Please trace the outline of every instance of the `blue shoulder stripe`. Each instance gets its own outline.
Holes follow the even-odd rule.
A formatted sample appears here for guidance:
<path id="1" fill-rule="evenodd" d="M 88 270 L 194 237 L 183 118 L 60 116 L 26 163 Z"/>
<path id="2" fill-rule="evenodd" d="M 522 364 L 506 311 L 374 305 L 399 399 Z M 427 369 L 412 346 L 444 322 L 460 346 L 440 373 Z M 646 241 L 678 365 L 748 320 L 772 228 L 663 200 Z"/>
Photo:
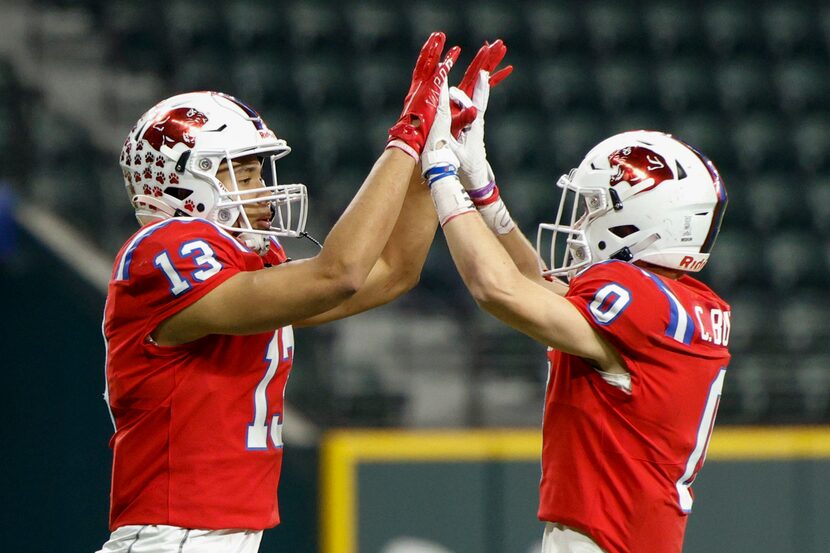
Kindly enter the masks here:
<path id="1" fill-rule="evenodd" d="M 115 275 L 115 280 L 118 281 L 129 279 L 129 272 L 133 254 L 141 242 L 157 230 L 176 222 L 187 224 L 197 221 L 208 224 L 215 228 L 219 233 L 234 244 L 240 251 L 249 253 L 251 251 L 243 245 L 225 230 L 216 224 L 205 219 L 197 218 L 177 218 L 169 219 L 147 226 L 134 236 L 124 253 L 118 265 L 118 269 Z"/>
<path id="2" fill-rule="evenodd" d="M 666 330 L 666 335 L 683 344 L 690 345 L 694 334 L 695 326 L 692 318 L 671 290 L 655 275 L 644 270 L 640 269 L 642 273 L 652 280 L 669 300 L 670 318 L 669 324 Z"/>

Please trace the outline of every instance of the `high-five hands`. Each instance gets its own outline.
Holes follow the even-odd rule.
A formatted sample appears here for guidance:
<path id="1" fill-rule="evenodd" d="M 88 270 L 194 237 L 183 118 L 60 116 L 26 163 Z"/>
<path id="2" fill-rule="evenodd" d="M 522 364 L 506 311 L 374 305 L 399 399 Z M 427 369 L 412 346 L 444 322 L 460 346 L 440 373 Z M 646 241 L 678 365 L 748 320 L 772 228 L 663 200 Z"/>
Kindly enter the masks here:
<path id="1" fill-rule="evenodd" d="M 444 33 L 436 32 L 431 34 L 421 51 L 413 71 L 411 84 L 405 99 L 401 115 L 396 123 L 389 131 L 387 146 L 399 148 L 411 156 L 417 161 L 420 157 L 436 116 L 442 86 L 446 86 L 447 77 L 460 52 L 460 47 L 454 46 L 448 51 L 443 60 L 439 63 L 446 39 Z"/>
<path id="2" fill-rule="evenodd" d="M 441 207 L 433 187 L 433 195 L 442 225 L 457 214 L 470 211 L 472 204 L 478 209 L 489 228 L 496 234 L 506 234 L 516 227 L 499 193 L 492 170 L 487 160 L 484 142 L 484 116 L 489 100 L 490 88 L 503 80 L 512 72 L 512 65 L 495 71 L 505 56 L 507 48 L 500 39 L 491 44 L 485 43 L 472 61 L 459 85 L 440 95 L 437 114 L 422 157 L 422 169 L 431 187 L 438 181 L 451 175 L 459 177 L 466 192 L 463 197 L 445 198 Z M 447 215 L 442 218 L 442 206 Z"/>
<path id="3" fill-rule="evenodd" d="M 458 176 L 459 160 L 449 143 L 456 141 L 451 135 L 451 118 L 448 86 L 445 81 L 441 87 L 438 106 L 432 128 L 427 138 L 421 158 L 421 166 L 422 172 L 429 186 L 439 222 L 442 227 L 452 219 L 465 213 L 474 212 L 476 209 L 460 182 Z"/>
<path id="4" fill-rule="evenodd" d="M 496 67 L 501 63 L 507 51 L 506 45 L 500 39 L 491 44 L 487 41 L 479 50 L 465 72 L 457 88 L 469 98 L 474 97 L 474 90 L 481 71 L 485 71 L 490 74 L 489 81 L 490 88 L 495 87 L 513 72 L 512 64 L 496 71 Z M 451 104 L 452 122 L 452 134 L 457 140 L 463 131 L 474 121 L 477 109 L 468 110 L 456 100 Z M 454 99 L 451 90 L 451 101 Z"/>

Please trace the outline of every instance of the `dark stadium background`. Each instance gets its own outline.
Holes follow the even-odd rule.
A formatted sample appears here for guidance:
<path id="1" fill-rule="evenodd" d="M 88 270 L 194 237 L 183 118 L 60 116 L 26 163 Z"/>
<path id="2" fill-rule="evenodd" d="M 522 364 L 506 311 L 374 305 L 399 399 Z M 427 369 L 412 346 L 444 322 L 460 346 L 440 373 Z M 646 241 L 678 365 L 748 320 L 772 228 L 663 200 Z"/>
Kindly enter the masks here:
<path id="1" fill-rule="evenodd" d="M 295 151 L 278 165 L 282 182 L 306 182 L 311 196 L 309 232 L 322 239 L 384 146 L 385 130 L 396 118 L 418 48 L 430 31 L 440 29 L 464 49 L 456 79 L 484 39 L 504 38 L 515 74 L 493 91 L 487 122 L 488 151 L 503 194 L 520 227 L 532 238 L 537 223 L 552 220 L 558 175 L 577 165 L 589 147 L 610 133 L 642 127 L 670 131 L 709 155 L 720 168 L 731 198 L 712 262 L 700 275 L 733 306 L 730 364 L 717 425 L 777 426 L 830 424 L 830 297 L 826 292 L 830 270 L 830 7 L 820 2 L 709 1 L 697 4 L 659 0 L 529 1 L 393 2 L 129 0 L 0 0 L 0 288 L 2 292 L 5 369 L 3 485 L 6 508 L 3 542 L 10 551 L 94 551 L 106 538 L 110 421 L 103 401 L 102 278 L 117 249 L 136 227 L 120 177 L 116 156 L 126 133 L 143 111 L 160 99 L 183 91 L 213 89 L 236 95 L 254 106 Z M 286 524 L 266 534 L 263 551 L 317 551 L 318 540 L 318 456 L 321 431 L 343 427 L 426 428 L 538 427 L 546 374 L 542 347 L 480 313 L 461 286 L 439 233 L 418 288 L 389 307 L 329 326 L 297 332 L 297 358 L 287 394 L 300 428 L 287 436 L 289 451 L 281 492 Z M 795 521 L 826 518 L 827 513 L 796 501 L 783 515 Z M 295 258 L 315 253 L 311 244 L 288 242 L 285 247 Z M 810 551 L 809 530 L 792 523 L 804 551 Z M 816 475 L 809 471 L 790 491 L 809 489 Z"/>

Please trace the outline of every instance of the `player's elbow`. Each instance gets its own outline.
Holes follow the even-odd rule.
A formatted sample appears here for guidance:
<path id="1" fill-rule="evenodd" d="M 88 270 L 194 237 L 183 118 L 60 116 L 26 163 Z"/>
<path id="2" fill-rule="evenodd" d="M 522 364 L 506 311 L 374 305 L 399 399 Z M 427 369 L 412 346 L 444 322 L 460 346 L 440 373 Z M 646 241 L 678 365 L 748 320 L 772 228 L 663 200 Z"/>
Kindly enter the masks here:
<path id="1" fill-rule="evenodd" d="M 507 304 L 512 296 L 511 289 L 512 291 L 511 281 L 506 274 L 498 272 L 486 271 L 477 271 L 469 276 L 465 281 L 470 292 L 477 304 L 486 311 L 491 312 L 500 310 L 506 304 Z"/>
<path id="2" fill-rule="evenodd" d="M 491 289 L 473 295 L 476 302 L 479 307 L 490 314 L 494 314 L 502 312 L 509 303 L 510 294 L 505 290 L 495 289 Z"/>
<path id="3" fill-rule="evenodd" d="M 398 297 L 412 290 L 420 282 L 420 267 L 403 267 L 393 272 L 387 280 L 387 286 L 389 301 Z"/>
<path id="4" fill-rule="evenodd" d="M 324 256 L 328 252 L 324 249 L 319 259 L 324 277 L 333 293 L 343 294 L 343 300 L 355 294 L 365 285 L 373 265 L 366 260 L 354 255 L 350 255 L 349 252 L 342 252 L 338 255 Z"/>
<path id="5" fill-rule="evenodd" d="M 347 299 L 357 293 L 366 280 L 366 276 L 356 271 L 346 271 L 333 276 L 330 280 L 330 287 L 332 294 L 337 296 L 342 300 Z"/>
<path id="6" fill-rule="evenodd" d="M 402 279 L 400 293 L 399 291 L 398 296 L 402 295 L 412 290 L 419 284 L 421 275 L 420 271 L 408 274 Z"/>
<path id="7" fill-rule="evenodd" d="M 366 277 L 363 273 L 347 266 L 335 264 L 324 264 L 319 279 L 324 284 L 324 288 L 330 298 L 338 303 L 344 301 L 354 295 L 361 287 L 365 281 Z"/>
<path id="8" fill-rule="evenodd" d="M 380 286 L 374 292 L 375 300 L 379 306 L 392 301 L 412 290 L 418 283 L 420 279 L 420 272 L 411 272 L 399 270 L 395 270 L 386 275 Z"/>

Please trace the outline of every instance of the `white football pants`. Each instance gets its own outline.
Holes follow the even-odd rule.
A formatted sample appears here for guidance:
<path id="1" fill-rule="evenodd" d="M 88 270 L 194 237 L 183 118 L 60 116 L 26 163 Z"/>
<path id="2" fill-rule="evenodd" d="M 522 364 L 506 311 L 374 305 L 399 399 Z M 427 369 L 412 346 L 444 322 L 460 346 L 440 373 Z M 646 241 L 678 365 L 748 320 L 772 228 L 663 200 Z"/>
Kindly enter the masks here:
<path id="1" fill-rule="evenodd" d="M 128 525 L 115 529 L 110 538 L 97 553 L 258 553 L 262 531 L 244 530 L 209 530 L 187 529 L 173 526 L 159 525 Z"/>
<path id="2" fill-rule="evenodd" d="M 602 549 L 592 540 L 588 536 L 557 523 L 547 523 L 544 530 L 541 553 L 604 553 Z"/>

